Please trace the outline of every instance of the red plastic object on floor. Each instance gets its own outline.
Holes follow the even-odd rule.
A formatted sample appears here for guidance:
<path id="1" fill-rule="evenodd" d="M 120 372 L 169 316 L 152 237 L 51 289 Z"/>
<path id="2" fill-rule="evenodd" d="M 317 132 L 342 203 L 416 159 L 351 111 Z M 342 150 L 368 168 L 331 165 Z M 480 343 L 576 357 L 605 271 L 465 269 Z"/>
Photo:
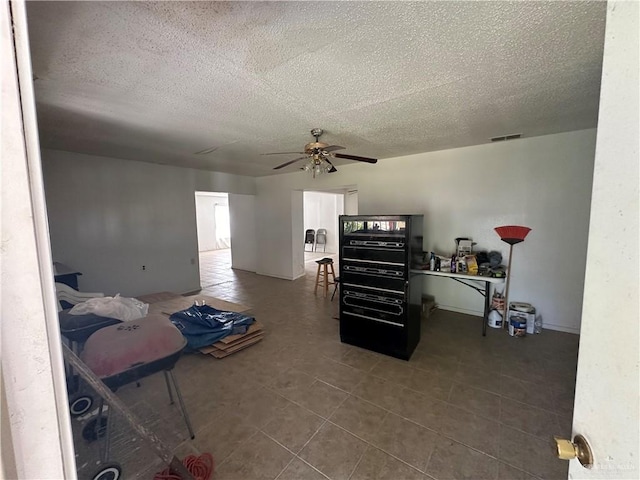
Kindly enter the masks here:
<path id="1" fill-rule="evenodd" d="M 214 461 L 212 455 L 208 453 L 205 453 L 199 456 L 191 455 L 185 457 L 182 461 L 183 464 L 196 480 L 210 480 L 214 471 Z M 181 477 L 175 474 L 171 473 L 169 468 L 168 468 L 154 475 L 154 480 L 183 480 Z"/>

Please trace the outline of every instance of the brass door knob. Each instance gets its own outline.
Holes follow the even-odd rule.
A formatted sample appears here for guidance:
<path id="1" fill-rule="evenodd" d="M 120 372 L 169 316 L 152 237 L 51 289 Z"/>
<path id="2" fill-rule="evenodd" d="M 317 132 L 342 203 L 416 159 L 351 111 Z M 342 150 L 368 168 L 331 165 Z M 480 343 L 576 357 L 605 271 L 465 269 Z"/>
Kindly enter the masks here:
<path id="1" fill-rule="evenodd" d="M 569 460 L 577 458 L 583 467 L 587 468 L 591 468 L 593 464 L 593 456 L 591 448 L 585 438 L 581 435 L 576 435 L 572 441 L 555 436 L 554 436 L 557 458 L 564 460 Z"/>

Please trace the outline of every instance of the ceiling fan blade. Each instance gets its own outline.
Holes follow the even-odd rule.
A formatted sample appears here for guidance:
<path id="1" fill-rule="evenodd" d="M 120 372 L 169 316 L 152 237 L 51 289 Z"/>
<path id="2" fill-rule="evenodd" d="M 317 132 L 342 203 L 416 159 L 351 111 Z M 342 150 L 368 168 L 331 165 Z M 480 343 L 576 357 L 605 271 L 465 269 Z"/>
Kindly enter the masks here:
<path id="1" fill-rule="evenodd" d="M 328 156 L 325 156 L 324 159 L 331 167 L 327 172 L 328 173 L 332 173 L 337 172 L 337 170 L 330 160 L 329 160 Z"/>
<path id="2" fill-rule="evenodd" d="M 331 155 L 335 157 L 336 158 L 343 158 L 358 161 L 360 161 L 373 164 L 377 163 L 378 160 L 373 158 L 364 157 L 345 154 L 337 153 L 335 153 Z"/>
<path id="3" fill-rule="evenodd" d="M 307 152 L 273 152 L 271 153 L 262 153 L 259 155 L 276 155 L 293 154 L 304 154 Z"/>
<path id="4" fill-rule="evenodd" d="M 346 147 L 339 146 L 335 145 L 330 145 L 323 149 L 323 151 L 328 152 L 330 152 L 338 150 L 342 150 L 346 148 Z"/>
<path id="5" fill-rule="evenodd" d="M 290 161 L 284 163 L 275 167 L 274 166 L 274 170 L 282 168 L 301 160 L 308 158 L 307 156 L 303 156 Z"/>

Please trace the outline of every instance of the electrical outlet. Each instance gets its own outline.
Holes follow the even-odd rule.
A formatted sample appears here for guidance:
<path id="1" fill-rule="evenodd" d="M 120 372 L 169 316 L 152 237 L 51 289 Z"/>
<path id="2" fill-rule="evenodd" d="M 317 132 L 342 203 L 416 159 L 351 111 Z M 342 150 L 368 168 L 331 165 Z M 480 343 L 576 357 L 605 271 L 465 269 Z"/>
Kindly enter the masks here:
<path id="1" fill-rule="evenodd" d="M 142 270 L 145 271 L 146 270 L 146 266 L 144 265 L 142 265 Z"/>
<path id="2" fill-rule="evenodd" d="M 192 265 L 195 265 L 195 258 L 191 258 L 190 262 L 191 262 Z"/>

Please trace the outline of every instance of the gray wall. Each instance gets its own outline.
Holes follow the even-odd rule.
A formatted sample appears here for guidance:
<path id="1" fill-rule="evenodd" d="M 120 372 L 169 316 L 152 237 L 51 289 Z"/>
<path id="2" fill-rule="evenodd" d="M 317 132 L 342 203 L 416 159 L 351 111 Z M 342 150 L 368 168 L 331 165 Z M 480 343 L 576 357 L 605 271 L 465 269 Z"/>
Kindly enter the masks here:
<path id="1" fill-rule="evenodd" d="M 492 228 L 513 223 L 533 228 L 526 241 L 514 247 L 510 299 L 532 303 L 542 315 L 546 327 L 578 333 L 580 325 L 596 131 L 592 129 L 382 160 L 377 165 L 355 164 L 339 166 L 339 173 L 313 178 L 305 172 L 257 178 L 251 178 L 60 152 L 43 152 L 43 161 L 54 259 L 82 270 L 81 288 L 130 295 L 166 290 L 185 292 L 199 287 L 198 270 L 190 261 L 197 258 L 194 195 L 195 190 L 228 192 L 257 197 L 239 205 L 242 225 L 234 225 L 233 200 L 230 196 L 232 215 L 232 244 L 250 255 L 245 265 L 234 252 L 234 266 L 281 278 L 294 279 L 304 275 L 303 232 L 303 191 L 357 190 L 360 214 L 418 213 L 425 215 L 424 249 L 450 255 L 454 250 L 454 237 L 470 235 L 477 244 L 476 249 L 501 250 L 506 265 L 509 249 Z M 475 291 L 442 279 L 426 279 L 425 291 L 434 295 L 440 307 L 477 315 L 482 312 L 482 299 Z M 233 232 L 243 232 L 242 241 L 234 243 Z"/>
<path id="2" fill-rule="evenodd" d="M 131 296 L 160 291 L 186 292 L 199 288 L 198 251 L 194 194 L 196 190 L 230 192 L 245 194 L 254 194 L 254 179 L 250 178 L 139 162 L 128 161 L 63 152 L 44 150 L 42 157 L 53 259 L 79 270 L 83 274 L 80 278 L 80 289 L 87 291 L 100 291 L 111 296 L 116 293 Z"/>
<path id="3" fill-rule="evenodd" d="M 256 272 L 256 229 L 255 206 L 255 195 L 230 194 L 228 200 L 229 200 L 231 239 L 232 267 L 235 269 L 239 269 Z"/>

